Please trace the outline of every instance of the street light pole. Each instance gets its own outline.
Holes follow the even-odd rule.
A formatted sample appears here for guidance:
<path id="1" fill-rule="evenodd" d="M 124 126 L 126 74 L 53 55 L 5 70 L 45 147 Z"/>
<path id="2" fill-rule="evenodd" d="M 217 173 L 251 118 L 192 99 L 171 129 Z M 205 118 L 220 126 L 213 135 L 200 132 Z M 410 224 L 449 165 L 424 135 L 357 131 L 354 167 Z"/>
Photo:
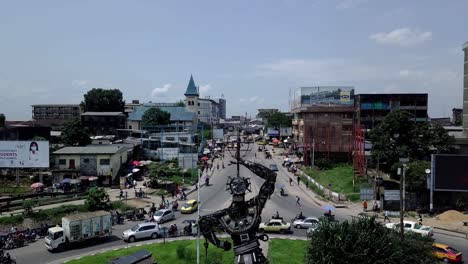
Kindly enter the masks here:
<path id="1" fill-rule="evenodd" d="M 200 169 L 197 169 L 198 173 L 197 192 L 197 200 L 198 204 L 197 211 L 197 249 L 197 264 L 200 264 L 200 229 L 199 222 L 198 222 L 200 218 L 200 205 L 201 207 L 200 200 Z"/>

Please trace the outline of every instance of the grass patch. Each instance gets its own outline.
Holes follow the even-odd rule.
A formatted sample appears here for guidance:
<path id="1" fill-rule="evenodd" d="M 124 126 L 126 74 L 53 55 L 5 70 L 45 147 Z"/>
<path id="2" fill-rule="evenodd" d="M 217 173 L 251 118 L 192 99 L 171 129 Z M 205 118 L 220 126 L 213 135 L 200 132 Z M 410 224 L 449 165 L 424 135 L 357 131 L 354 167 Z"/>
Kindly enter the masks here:
<path id="1" fill-rule="evenodd" d="M 4 195 L 19 195 L 32 193 L 32 189 L 30 187 L 20 186 L 14 186 L 12 187 L 1 187 L 0 189 L 0 193 L 2 193 Z"/>
<path id="2" fill-rule="evenodd" d="M 323 197 L 324 195 L 324 191 L 316 186 L 316 185 L 309 181 L 308 186 L 311 189 L 317 194 L 318 194 L 318 195 Z M 308 181 L 307 177 L 305 176 L 301 176 L 301 181 L 305 183 L 307 181 Z"/>
<path id="3" fill-rule="evenodd" d="M 0 217 L 0 225 L 9 225 L 22 223 L 24 221 L 24 217 L 21 215 L 16 215 L 14 216 L 4 217 Z"/>
<path id="4" fill-rule="evenodd" d="M 361 177 L 357 178 L 356 186 L 353 188 L 353 178 L 354 176 L 353 167 L 349 165 L 340 165 L 328 170 L 321 170 L 309 168 L 305 168 L 305 173 L 310 176 L 318 182 L 323 186 L 327 188 L 331 183 L 331 188 L 334 192 L 346 194 L 348 199 L 352 201 L 356 201 L 359 200 L 359 191 L 361 187 L 368 186 L 368 183 Z"/>
<path id="5" fill-rule="evenodd" d="M 297 240 L 275 239 L 271 239 L 269 244 L 269 248 L 268 257 L 271 264 L 281 264 L 285 263 L 290 264 L 301 264 L 305 263 L 305 258 L 307 246 L 307 241 Z"/>
<path id="6" fill-rule="evenodd" d="M 106 263 L 111 259 L 131 254 L 143 249 L 150 251 L 158 264 L 191 264 L 196 263 L 196 240 L 184 240 L 182 241 L 174 241 L 163 244 L 163 243 L 133 247 L 130 248 L 107 252 L 93 256 L 87 256 L 80 259 L 67 262 L 67 263 L 72 264 Z M 210 245 L 208 249 L 208 261 L 205 262 L 205 251 L 203 245 L 201 245 L 201 263 L 212 263 L 232 264 L 234 259 L 234 255 L 232 250 L 225 252 L 224 250 L 216 248 Z"/>

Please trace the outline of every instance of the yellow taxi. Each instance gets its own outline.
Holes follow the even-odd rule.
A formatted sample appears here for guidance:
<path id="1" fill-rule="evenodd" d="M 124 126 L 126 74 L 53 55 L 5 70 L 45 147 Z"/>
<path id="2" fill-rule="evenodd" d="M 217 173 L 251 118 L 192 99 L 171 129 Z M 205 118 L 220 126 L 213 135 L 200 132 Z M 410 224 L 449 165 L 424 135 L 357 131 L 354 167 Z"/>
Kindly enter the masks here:
<path id="1" fill-rule="evenodd" d="M 183 213 L 191 213 L 195 212 L 198 208 L 198 202 L 195 200 L 189 200 L 181 207 L 180 212 Z"/>
<path id="2" fill-rule="evenodd" d="M 434 256 L 438 259 L 439 259 L 446 263 L 458 263 L 462 262 L 462 253 L 455 249 L 446 245 L 437 243 L 434 243 L 432 246 Z"/>

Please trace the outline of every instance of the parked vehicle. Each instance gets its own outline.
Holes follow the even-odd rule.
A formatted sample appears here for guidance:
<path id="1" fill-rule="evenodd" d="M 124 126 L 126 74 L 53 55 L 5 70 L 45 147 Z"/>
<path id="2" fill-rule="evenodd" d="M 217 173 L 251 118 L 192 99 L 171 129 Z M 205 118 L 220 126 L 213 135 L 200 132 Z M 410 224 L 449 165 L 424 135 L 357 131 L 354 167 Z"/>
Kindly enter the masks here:
<path id="1" fill-rule="evenodd" d="M 170 209 L 160 209 L 154 214 L 153 218 L 156 223 L 160 224 L 171 220 L 176 220 L 174 212 Z"/>
<path id="2" fill-rule="evenodd" d="M 189 200 L 181 207 L 180 212 L 183 213 L 191 213 L 195 212 L 198 208 L 198 202 L 195 200 Z"/>
<path id="3" fill-rule="evenodd" d="M 278 171 L 278 168 L 276 164 L 270 164 L 269 167 L 270 170 L 274 171 Z"/>
<path id="4" fill-rule="evenodd" d="M 278 232 L 283 234 L 286 233 L 290 232 L 291 225 L 289 224 L 291 223 L 287 223 L 282 220 L 278 219 L 272 219 L 267 223 L 261 223 L 259 226 L 259 232 Z"/>
<path id="5" fill-rule="evenodd" d="M 319 224 L 319 219 L 314 217 L 308 217 L 304 219 L 298 219 L 294 221 L 292 225 L 296 228 L 299 229 L 305 228 L 309 228 L 313 226 L 315 226 Z"/>
<path id="6" fill-rule="evenodd" d="M 62 227 L 57 226 L 48 229 L 47 235 L 44 240 L 46 248 L 51 251 L 56 250 L 63 250 L 75 244 L 111 235 L 112 233 L 112 224 L 111 213 L 104 211 L 81 213 L 62 217 Z"/>
<path id="7" fill-rule="evenodd" d="M 446 263 L 452 262 L 453 263 L 461 263 L 462 261 L 462 253 L 455 249 L 446 245 L 437 243 L 434 243 L 432 246 L 434 256 L 438 259 L 441 260 Z"/>
<path id="8" fill-rule="evenodd" d="M 131 243 L 139 239 L 149 238 L 156 239 L 160 234 L 160 228 L 158 224 L 157 223 L 149 222 L 144 222 L 146 223 L 141 223 L 136 225 L 130 229 L 123 232 L 122 237 L 123 240 Z"/>
<path id="9" fill-rule="evenodd" d="M 413 221 L 405 221 L 403 222 L 404 228 L 404 230 L 407 231 L 418 233 L 422 235 L 429 236 L 433 236 L 433 231 L 432 227 L 428 226 L 424 226 L 417 223 Z M 392 229 L 400 230 L 400 223 L 389 223 L 385 224 L 385 227 Z"/>

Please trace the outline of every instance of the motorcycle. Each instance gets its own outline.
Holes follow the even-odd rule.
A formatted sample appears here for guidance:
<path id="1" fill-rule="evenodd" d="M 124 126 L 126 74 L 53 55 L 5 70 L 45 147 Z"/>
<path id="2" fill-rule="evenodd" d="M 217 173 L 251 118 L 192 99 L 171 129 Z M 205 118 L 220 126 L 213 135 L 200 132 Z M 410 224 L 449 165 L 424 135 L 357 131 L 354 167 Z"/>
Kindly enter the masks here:
<path id="1" fill-rule="evenodd" d="M 16 264 L 16 260 L 12 258 L 11 257 L 9 253 L 10 252 L 6 252 L 2 249 L 0 249 L 0 264 Z"/>
<path id="2" fill-rule="evenodd" d="M 170 237 L 174 237 L 177 236 L 178 230 L 177 225 L 175 224 L 173 224 L 169 227 L 168 234 Z"/>
<path id="3" fill-rule="evenodd" d="M 283 220 L 283 217 L 279 216 L 279 214 L 275 214 L 277 215 L 273 215 L 272 218 L 273 219 Z"/>

